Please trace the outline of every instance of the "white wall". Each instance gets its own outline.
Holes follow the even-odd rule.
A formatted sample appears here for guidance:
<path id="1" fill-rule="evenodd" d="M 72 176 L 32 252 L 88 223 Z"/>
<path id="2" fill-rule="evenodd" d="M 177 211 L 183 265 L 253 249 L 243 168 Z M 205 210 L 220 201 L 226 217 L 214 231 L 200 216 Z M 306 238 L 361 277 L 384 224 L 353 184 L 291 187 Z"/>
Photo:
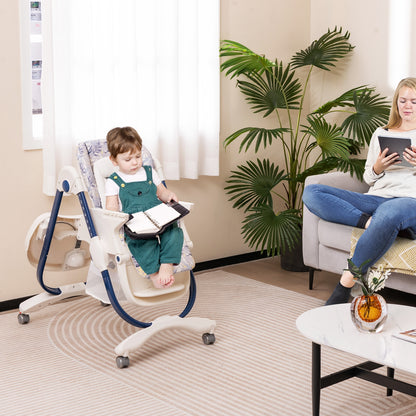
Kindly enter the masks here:
<path id="1" fill-rule="evenodd" d="M 343 70 L 326 75 L 324 84 L 314 83 L 314 92 L 315 98 L 322 97 L 333 98 L 333 93 L 342 92 L 349 88 L 365 84 L 375 86 L 380 93 L 391 98 L 395 88 L 400 79 L 409 76 L 416 76 L 416 56 L 414 47 L 416 43 L 416 32 L 414 25 L 416 14 L 416 3 L 411 0 L 353 0 L 347 1 L 311 0 L 310 36 L 313 40 L 328 28 L 341 27 L 351 32 L 350 41 L 356 47 L 349 61 Z"/>

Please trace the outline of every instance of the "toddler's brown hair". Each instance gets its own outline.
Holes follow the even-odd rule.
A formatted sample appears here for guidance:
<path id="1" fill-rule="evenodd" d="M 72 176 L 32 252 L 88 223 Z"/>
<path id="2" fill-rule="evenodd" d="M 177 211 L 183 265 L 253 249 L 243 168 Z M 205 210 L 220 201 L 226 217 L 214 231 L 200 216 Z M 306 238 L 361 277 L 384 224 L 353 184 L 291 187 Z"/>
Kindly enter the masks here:
<path id="1" fill-rule="evenodd" d="M 130 127 L 116 127 L 109 131 L 106 138 L 107 142 L 107 146 L 110 153 L 111 157 L 116 158 L 118 154 L 122 153 L 131 152 L 137 150 L 142 151 L 142 140 L 140 136 L 134 128 Z"/>

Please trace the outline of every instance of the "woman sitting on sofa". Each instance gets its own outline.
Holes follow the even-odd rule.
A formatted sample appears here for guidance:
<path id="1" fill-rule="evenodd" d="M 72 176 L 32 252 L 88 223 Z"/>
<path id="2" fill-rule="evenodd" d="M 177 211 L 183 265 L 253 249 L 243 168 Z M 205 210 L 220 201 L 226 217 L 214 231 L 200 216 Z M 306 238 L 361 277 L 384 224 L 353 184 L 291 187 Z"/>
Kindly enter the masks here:
<path id="1" fill-rule="evenodd" d="M 364 179 L 371 189 L 365 194 L 358 193 L 318 184 L 309 185 L 304 190 L 303 201 L 310 211 L 324 220 L 366 229 L 358 241 L 351 262 L 365 273 L 391 246 L 398 235 L 416 239 L 416 78 L 404 78 L 398 85 L 394 94 L 388 126 L 377 128 L 370 141 L 365 168 Z M 326 304 L 345 303 L 349 301 L 351 289 L 355 282 L 352 273 L 345 269 L 338 284 Z M 411 139 L 411 148 L 405 150 L 402 156 L 396 153 L 388 154 L 388 147 L 381 152 L 378 136 L 386 136 Z M 402 160 L 409 162 L 411 166 L 402 166 Z"/>

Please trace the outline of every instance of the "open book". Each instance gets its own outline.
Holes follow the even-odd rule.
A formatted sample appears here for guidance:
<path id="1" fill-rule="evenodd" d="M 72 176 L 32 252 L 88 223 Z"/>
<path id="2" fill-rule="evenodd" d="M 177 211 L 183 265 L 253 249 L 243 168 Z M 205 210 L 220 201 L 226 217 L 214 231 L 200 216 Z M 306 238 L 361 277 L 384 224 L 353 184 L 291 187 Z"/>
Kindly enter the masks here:
<path id="1" fill-rule="evenodd" d="M 153 238 L 162 233 L 170 225 L 190 212 L 189 209 L 180 203 L 173 201 L 167 204 L 162 203 L 145 211 L 143 211 L 132 214 L 130 220 L 125 225 L 125 231 L 128 236 L 134 239 L 146 239 Z"/>
<path id="2" fill-rule="evenodd" d="M 416 343 L 416 329 L 413 329 L 409 330 L 398 333 L 393 334 L 394 337 L 411 342 Z"/>

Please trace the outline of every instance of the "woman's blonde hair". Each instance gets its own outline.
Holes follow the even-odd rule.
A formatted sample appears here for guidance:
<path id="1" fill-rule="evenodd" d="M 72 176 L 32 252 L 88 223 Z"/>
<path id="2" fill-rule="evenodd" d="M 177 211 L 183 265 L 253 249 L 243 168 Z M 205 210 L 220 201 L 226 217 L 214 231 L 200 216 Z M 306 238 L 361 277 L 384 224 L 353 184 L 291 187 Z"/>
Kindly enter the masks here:
<path id="1" fill-rule="evenodd" d="M 392 103 L 388 124 L 387 123 L 386 128 L 396 128 L 400 126 L 402 121 L 401 117 L 400 117 L 397 103 L 398 101 L 400 90 L 402 87 L 406 87 L 410 88 L 416 92 L 416 78 L 410 77 L 401 80 L 396 88 L 393 98 Z"/>
<path id="2" fill-rule="evenodd" d="M 116 158 L 118 154 L 135 151 L 135 150 L 142 151 L 142 139 L 134 128 L 130 127 L 117 127 L 110 130 L 107 134 L 107 146 L 110 154 L 112 158 Z"/>

